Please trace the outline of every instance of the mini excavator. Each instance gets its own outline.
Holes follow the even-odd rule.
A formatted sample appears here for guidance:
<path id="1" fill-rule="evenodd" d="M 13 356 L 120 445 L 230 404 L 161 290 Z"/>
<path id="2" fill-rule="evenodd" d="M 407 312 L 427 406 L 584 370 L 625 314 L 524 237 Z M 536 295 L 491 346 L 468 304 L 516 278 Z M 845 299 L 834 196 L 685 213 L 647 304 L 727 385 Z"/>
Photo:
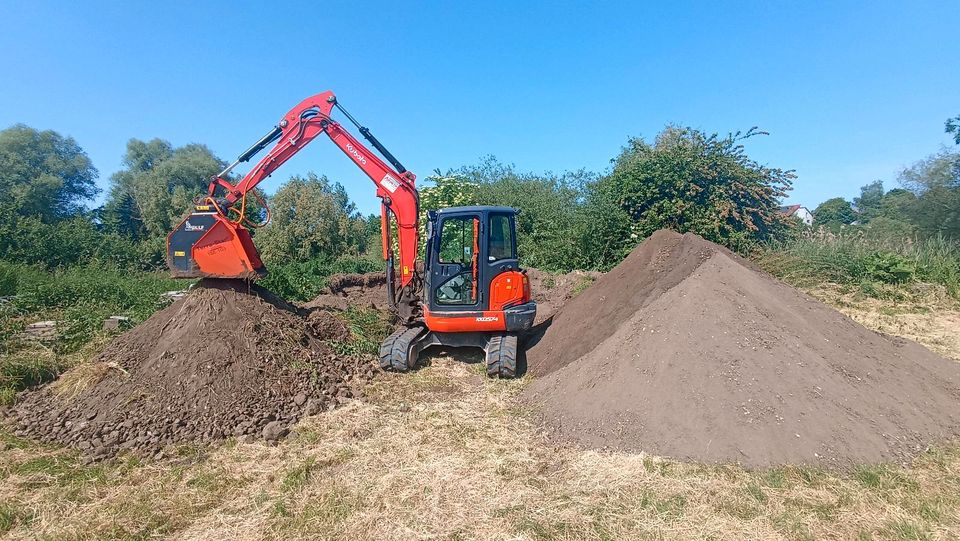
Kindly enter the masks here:
<path id="1" fill-rule="evenodd" d="M 341 106 L 333 92 L 328 91 L 309 97 L 287 112 L 276 126 L 210 181 L 206 196 L 197 199 L 191 213 L 168 235 L 166 259 L 174 277 L 190 278 L 205 277 L 254 280 L 267 272 L 252 241 L 251 230 L 269 222 L 269 208 L 264 223 L 250 221 L 247 196 L 255 198 L 260 208 L 267 207 L 254 188 L 319 135 L 324 134 L 374 182 L 381 205 L 381 229 L 389 302 L 403 326 L 381 343 L 379 363 L 383 369 L 403 372 L 415 367 L 419 353 L 429 346 L 475 347 L 484 349 L 487 373 L 492 377 L 510 378 L 517 374 L 518 333 L 532 328 L 537 305 L 532 301 L 528 277 L 519 265 L 516 247 L 516 209 L 499 206 L 454 207 L 427 212 L 424 264 L 418 264 L 419 228 L 419 196 L 415 184 L 416 178 L 376 138 Z M 232 169 L 249 160 L 273 143 L 272 149 L 235 184 L 229 180 Z M 335 108 L 345 116 L 382 157 L 373 153 L 331 116 Z"/>

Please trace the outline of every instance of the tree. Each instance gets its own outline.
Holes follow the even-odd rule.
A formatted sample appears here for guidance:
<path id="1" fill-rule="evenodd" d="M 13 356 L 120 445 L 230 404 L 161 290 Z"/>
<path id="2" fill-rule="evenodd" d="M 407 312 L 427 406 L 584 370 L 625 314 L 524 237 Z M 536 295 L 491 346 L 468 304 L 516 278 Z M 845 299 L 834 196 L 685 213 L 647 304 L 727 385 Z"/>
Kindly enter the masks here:
<path id="1" fill-rule="evenodd" d="M 464 166 L 432 177 L 435 186 L 421 190 L 421 208 L 425 210 L 472 204 L 511 206 L 521 211 L 517 216 L 517 235 L 518 251 L 525 265 L 549 270 L 566 271 L 587 265 L 577 233 L 586 230 L 581 224 L 584 218 L 585 187 L 596 179 L 593 175 L 584 171 L 538 174 L 518 172 L 513 165 L 500 163 L 494 156 L 487 156 L 477 165 Z"/>
<path id="2" fill-rule="evenodd" d="M 941 234 L 949 237 L 960 238 L 960 152 L 945 150 L 928 157 L 901 171 L 899 179 L 904 186 L 915 194 L 916 200 L 912 207 L 912 219 L 922 235 L 934 235 Z"/>
<path id="3" fill-rule="evenodd" d="M 953 135 L 956 144 L 960 145 L 960 114 L 956 117 L 948 119 L 945 123 L 945 132 Z"/>
<path id="4" fill-rule="evenodd" d="M 666 127 L 651 144 L 639 139 L 631 139 L 614 162 L 613 171 L 595 186 L 608 200 L 615 201 L 631 222 L 631 233 L 641 240 L 659 229 L 666 228 L 681 232 L 695 232 L 708 239 L 744 251 L 759 242 L 776 237 L 787 230 L 789 222 L 779 211 L 779 202 L 787 193 L 795 176 L 793 172 L 761 165 L 748 157 L 742 144 L 743 140 L 763 133 L 755 129 L 723 137 L 690 128 Z"/>
<path id="5" fill-rule="evenodd" d="M 861 224 L 865 224 L 875 217 L 879 215 L 884 194 L 883 184 L 881 180 L 877 180 L 860 188 L 861 189 L 861 195 L 853 199 L 853 205 L 856 209 L 857 213 L 857 218 Z"/>
<path id="6" fill-rule="evenodd" d="M 856 220 L 856 214 L 852 207 L 851 203 L 843 198 L 838 197 L 822 202 L 814 211 L 814 226 L 824 226 L 830 228 L 838 228 L 842 225 L 848 225 L 852 223 Z"/>
<path id="7" fill-rule="evenodd" d="M 127 150 L 123 160 L 124 169 L 112 175 L 107 201 L 101 211 L 102 220 L 107 228 L 138 240 L 163 238 L 190 208 L 195 197 L 205 193 L 211 176 L 223 169 L 225 163 L 214 156 L 205 145 L 191 144 L 174 149 L 169 142 L 158 139 L 147 141 L 132 139 L 127 143 Z"/>
<path id="8" fill-rule="evenodd" d="M 343 186 L 338 183 L 332 183 L 324 176 L 319 176 L 311 172 L 305 177 L 295 176 L 281 186 L 270 200 L 272 215 L 271 223 L 256 233 L 255 240 L 265 260 L 278 262 L 303 261 L 315 258 L 334 259 L 346 253 L 358 254 L 365 251 L 367 226 L 367 221 L 356 212 L 356 207 L 349 199 Z"/>
<path id="9" fill-rule="evenodd" d="M 51 223 L 78 215 L 84 208 L 84 204 L 95 196 L 99 191 L 95 183 L 98 174 L 87 155 L 73 138 L 65 137 L 51 130 L 39 131 L 22 124 L 18 124 L 0 132 L 0 199 L 8 205 L 9 211 L 24 216 L 36 216 L 46 223 Z"/>

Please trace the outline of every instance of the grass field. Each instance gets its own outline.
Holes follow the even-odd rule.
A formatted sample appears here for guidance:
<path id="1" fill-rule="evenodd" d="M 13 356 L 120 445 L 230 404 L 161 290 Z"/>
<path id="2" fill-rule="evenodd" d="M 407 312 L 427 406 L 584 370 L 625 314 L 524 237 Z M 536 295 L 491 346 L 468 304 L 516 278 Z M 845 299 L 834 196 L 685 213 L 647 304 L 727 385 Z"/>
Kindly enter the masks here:
<path id="1" fill-rule="evenodd" d="M 930 540 L 960 538 L 960 444 L 928 450 L 909 466 L 867 466 L 841 473 L 790 467 L 748 472 L 738 467 L 686 464 L 656 457 L 558 447 L 545 440 L 513 400 L 525 381 L 488 381 L 477 366 L 441 357 L 411 375 L 383 375 L 365 395 L 344 408 L 306 420 L 281 445 L 227 443 L 217 448 L 180 447 L 175 457 L 156 462 L 127 457 L 110 464 L 84 465 L 73 452 L 34 445 L 5 433 L 0 438 L 0 533 L 10 539 L 174 538 L 179 539 L 685 539 L 785 539 Z M 932 307 L 918 296 L 912 305 L 863 297 L 859 293 L 824 288 L 812 291 L 868 325 L 915 337 L 958 359 L 958 350 L 938 334 L 924 335 L 930 320 L 948 327 L 956 323 L 956 305 Z"/>

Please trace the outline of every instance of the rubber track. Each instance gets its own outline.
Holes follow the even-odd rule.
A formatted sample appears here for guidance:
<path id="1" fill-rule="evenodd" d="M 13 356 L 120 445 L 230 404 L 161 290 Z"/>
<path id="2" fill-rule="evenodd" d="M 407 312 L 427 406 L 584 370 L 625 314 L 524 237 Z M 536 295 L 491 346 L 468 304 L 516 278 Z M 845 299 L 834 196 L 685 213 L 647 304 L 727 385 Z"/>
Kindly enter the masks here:
<path id="1" fill-rule="evenodd" d="M 518 340 L 516 335 L 496 335 L 490 338 L 487 349 L 486 358 L 487 373 L 489 377 L 512 378 L 516 376 L 518 351 Z"/>
<path id="2" fill-rule="evenodd" d="M 412 327 L 410 328 L 402 328 L 390 335 L 381 345 L 379 353 L 379 364 L 382 369 L 404 372 L 414 367 L 416 363 L 416 359 L 409 359 L 410 348 L 412 343 L 423 333 L 424 329 L 420 327 Z"/>

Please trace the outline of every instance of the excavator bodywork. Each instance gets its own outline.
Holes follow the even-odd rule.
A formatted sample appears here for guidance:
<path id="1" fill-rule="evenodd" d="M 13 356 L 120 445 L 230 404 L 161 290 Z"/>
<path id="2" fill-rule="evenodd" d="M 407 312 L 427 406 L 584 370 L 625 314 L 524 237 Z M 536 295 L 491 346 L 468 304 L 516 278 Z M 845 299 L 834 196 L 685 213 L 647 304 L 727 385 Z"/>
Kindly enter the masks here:
<path id="1" fill-rule="evenodd" d="M 269 218 L 269 209 L 253 188 L 315 138 L 324 134 L 374 182 L 381 205 L 381 230 L 389 299 L 403 327 L 385 340 L 381 348 L 380 363 L 384 369 L 404 371 L 415 366 L 419 352 L 432 345 L 479 347 L 486 352 L 488 375 L 511 378 L 517 373 L 518 333 L 531 328 L 537 309 L 531 300 L 529 281 L 519 265 L 516 250 L 515 208 L 486 206 L 448 208 L 428 213 L 426 257 L 421 273 L 416 261 L 419 242 L 419 197 L 414 176 L 365 128 L 340 106 L 334 94 L 328 91 L 307 98 L 285 114 L 279 123 L 244 153 L 236 161 L 211 179 L 206 197 L 197 201 L 193 211 L 168 235 L 167 262 L 175 277 L 191 278 L 202 277 L 254 279 L 266 272 L 251 238 L 251 229 L 264 225 L 250 222 L 246 204 L 248 194 L 256 197 Z M 330 116 L 335 108 L 342 112 L 384 159 L 378 157 Z M 274 147 L 238 182 L 231 182 L 229 173 L 239 164 L 249 160 L 272 143 Z"/>

